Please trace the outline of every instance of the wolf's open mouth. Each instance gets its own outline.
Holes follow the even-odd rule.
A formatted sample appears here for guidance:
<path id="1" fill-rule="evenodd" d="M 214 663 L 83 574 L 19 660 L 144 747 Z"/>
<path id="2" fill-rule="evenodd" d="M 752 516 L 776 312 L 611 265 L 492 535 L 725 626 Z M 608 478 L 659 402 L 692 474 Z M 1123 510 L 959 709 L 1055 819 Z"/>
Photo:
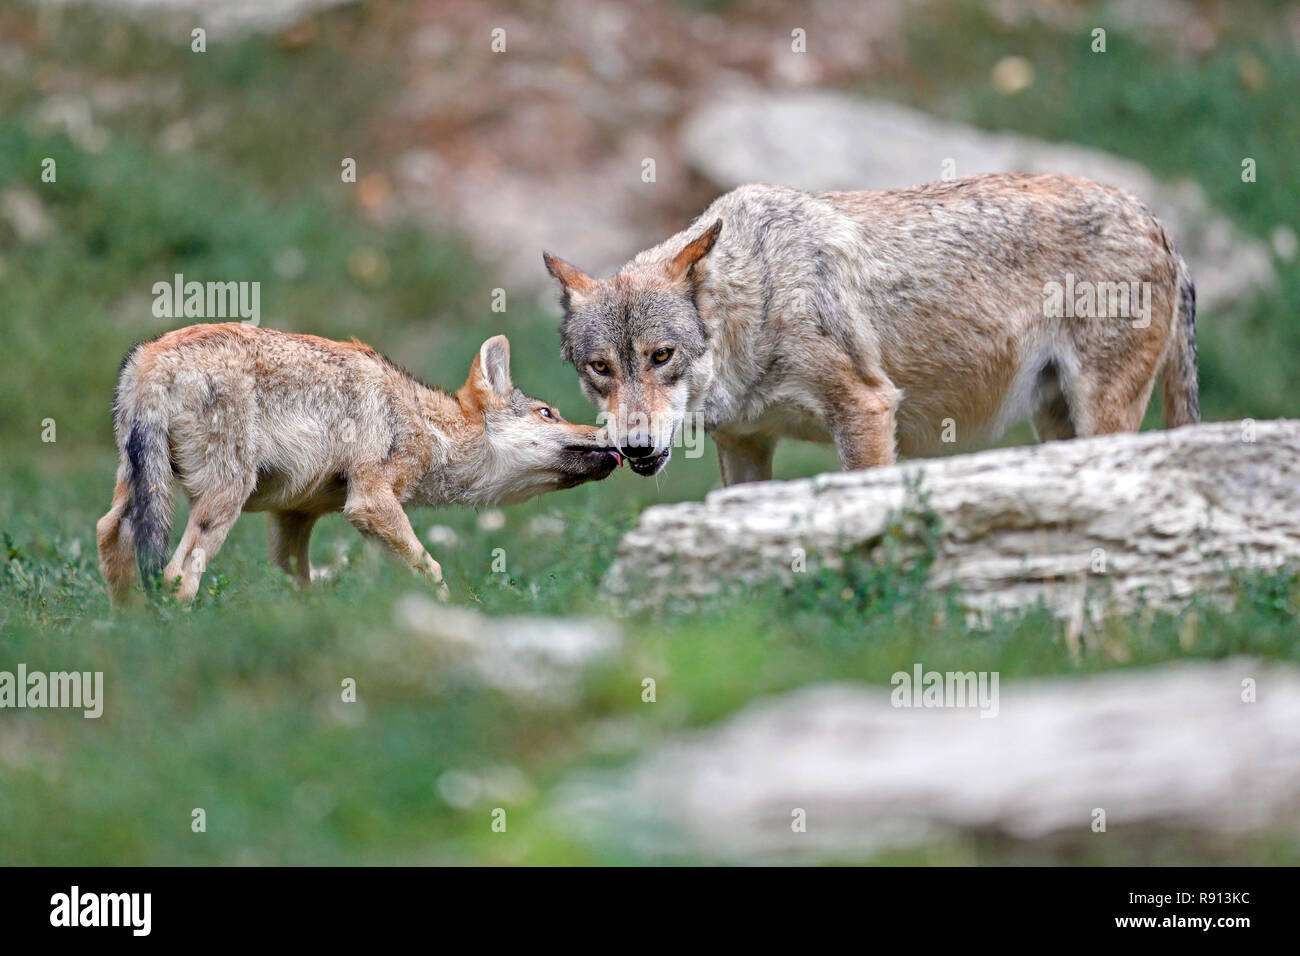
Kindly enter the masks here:
<path id="1" fill-rule="evenodd" d="M 651 476 L 661 470 L 668 460 L 671 454 L 671 449 L 666 449 L 657 455 L 651 457 L 628 459 L 629 465 L 633 472 L 641 476 Z"/>

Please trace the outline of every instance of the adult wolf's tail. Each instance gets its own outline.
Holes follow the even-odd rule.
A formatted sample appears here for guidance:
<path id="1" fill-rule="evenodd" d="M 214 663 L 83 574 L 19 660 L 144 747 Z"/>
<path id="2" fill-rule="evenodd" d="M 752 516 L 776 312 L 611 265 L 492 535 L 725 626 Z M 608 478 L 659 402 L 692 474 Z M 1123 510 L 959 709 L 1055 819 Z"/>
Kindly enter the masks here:
<path id="1" fill-rule="evenodd" d="M 1195 332 L 1196 297 L 1194 286 L 1185 262 L 1179 256 L 1177 275 L 1177 295 L 1172 333 L 1173 340 L 1167 353 L 1161 373 L 1163 409 L 1166 428 L 1172 428 L 1200 421 L 1198 396 L 1197 351 Z"/>

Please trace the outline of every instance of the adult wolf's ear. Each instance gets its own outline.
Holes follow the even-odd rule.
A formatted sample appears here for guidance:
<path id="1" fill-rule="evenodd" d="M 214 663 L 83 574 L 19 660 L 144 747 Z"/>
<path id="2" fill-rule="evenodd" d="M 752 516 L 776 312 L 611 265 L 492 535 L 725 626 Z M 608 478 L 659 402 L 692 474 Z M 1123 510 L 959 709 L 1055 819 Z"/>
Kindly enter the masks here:
<path id="1" fill-rule="evenodd" d="M 472 393 L 484 399 L 508 399 L 514 390 L 510 375 L 510 348 L 508 340 L 503 334 L 488 339 L 482 345 L 471 367 L 467 386 Z"/>
<path id="2" fill-rule="evenodd" d="M 596 285 L 596 280 L 566 261 L 554 256 L 547 252 L 543 252 L 543 259 L 547 269 L 561 284 L 566 302 L 570 296 L 574 294 L 583 295 L 589 293 Z"/>
<path id="3" fill-rule="evenodd" d="M 721 231 L 723 223 L 720 218 L 702 234 L 687 244 L 668 264 L 668 272 L 670 279 L 676 281 L 689 274 L 694 265 L 711 251 Z"/>

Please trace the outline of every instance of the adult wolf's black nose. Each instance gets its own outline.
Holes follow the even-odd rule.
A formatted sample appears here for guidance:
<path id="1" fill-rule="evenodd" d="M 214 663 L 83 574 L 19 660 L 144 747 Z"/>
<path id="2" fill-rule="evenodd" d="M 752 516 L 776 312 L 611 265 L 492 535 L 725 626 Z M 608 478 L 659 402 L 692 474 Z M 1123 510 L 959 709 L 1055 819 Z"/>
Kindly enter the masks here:
<path id="1" fill-rule="evenodd" d="M 652 441 L 649 436 L 639 433 L 629 433 L 626 438 L 627 444 L 620 449 L 625 458 L 630 460 L 651 457 L 655 452 Z"/>

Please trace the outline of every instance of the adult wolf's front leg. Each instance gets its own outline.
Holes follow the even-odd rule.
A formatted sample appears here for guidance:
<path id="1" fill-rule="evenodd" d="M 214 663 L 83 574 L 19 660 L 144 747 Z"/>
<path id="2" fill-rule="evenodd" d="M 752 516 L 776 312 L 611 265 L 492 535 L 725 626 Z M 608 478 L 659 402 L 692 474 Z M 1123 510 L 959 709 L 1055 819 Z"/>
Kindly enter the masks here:
<path id="1" fill-rule="evenodd" d="M 824 396 L 827 424 L 837 449 L 842 469 L 851 470 L 893 464 L 896 456 L 895 413 L 901 393 L 887 378 L 882 377 L 870 382 L 846 374 Z"/>
<path id="2" fill-rule="evenodd" d="M 718 453 L 722 482 L 727 486 L 747 482 L 771 480 L 776 440 L 763 435 L 751 435 L 735 436 L 714 433 L 714 438 Z"/>

